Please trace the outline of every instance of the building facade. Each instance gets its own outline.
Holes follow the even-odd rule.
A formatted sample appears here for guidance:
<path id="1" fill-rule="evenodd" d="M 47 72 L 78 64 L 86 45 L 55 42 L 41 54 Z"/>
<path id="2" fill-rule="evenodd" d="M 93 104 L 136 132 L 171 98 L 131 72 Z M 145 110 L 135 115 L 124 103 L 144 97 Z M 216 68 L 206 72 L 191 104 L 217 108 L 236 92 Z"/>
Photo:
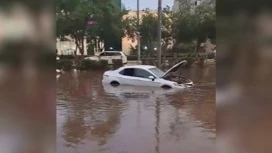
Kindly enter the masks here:
<path id="1" fill-rule="evenodd" d="M 136 36 L 134 39 L 132 39 L 128 37 L 126 36 L 122 38 L 122 51 L 128 55 L 131 53 L 131 48 L 134 48 L 135 49 L 138 43 Z M 123 19 L 127 19 L 128 18 L 132 19 L 137 17 L 137 11 L 129 11 L 124 17 L 123 15 Z M 143 16 L 146 15 L 147 12 L 144 10 L 145 11 L 140 11 L 139 14 L 140 23 L 141 21 Z M 155 18 L 156 16 L 157 18 L 157 10 L 152 10 L 148 11 L 148 12 L 153 14 Z M 167 47 L 168 49 L 172 47 L 173 45 L 173 41 L 170 41 Z M 156 41 L 151 43 L 154 44 L 151 46 L 157 46 L 158 43 Z M 140 45 L 143 47 L 143 44 Z M 158 28 L 156 27 L 158 26 L 154 27 L 154 28 Z M 154 49 L 157 47 L 153 48 Z"/>
<path id="2" fill-rule="evenodd" d="M 137 44 L 138 44 L 137 39 L 135 36 L 134 40 L 126 36 L 122 38 L 122 50 L 125 54 L 129 55 L 131 52 L 131 48 L 136 48 Z M 137 17 L 137 11 L 129 11 L 128 14 L 127 13 L 124 17 L 123 15 L 123 19 L 128 19 L 126 18 L 130 19 L 128 18 L 132 19 Z M 140 11 L 140 16 L 139 14 L 140 20 L 141 23 L 141 20 L 144 14 L 145 16 L 146 12 L 144 11 Z M 152 11 L 152 14 L 153 12 L 155 17 L 157 15 L 157 11 Z"/>
<path id="3" fill-rule="evenodd" d="M 56 43 L 57 55 L 81 55 L 79 48 L 76 47 L 76 45 L 75 40 L 68 36 L 64 38 L 66 39 L 64 40 L 56 39 Z M 84 51 L 83 55 L 87 55 L 87 43 L 85 39 L 84 41 Z"/>

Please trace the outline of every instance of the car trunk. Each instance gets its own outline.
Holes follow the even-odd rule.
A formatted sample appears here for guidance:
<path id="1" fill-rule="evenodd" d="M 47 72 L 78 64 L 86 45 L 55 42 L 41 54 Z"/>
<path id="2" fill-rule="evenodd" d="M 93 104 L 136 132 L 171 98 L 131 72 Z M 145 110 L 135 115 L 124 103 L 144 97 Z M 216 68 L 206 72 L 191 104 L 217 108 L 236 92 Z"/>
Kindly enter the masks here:
<path id="1" fill-rule="evenodd" d="M 186 65 L 187 65 L 187 61 L 185 60 L 183 61 L 182 61 L 178 63 L 172 67 L 168 70 L 167 71 L 164 75 L 163 78 L 166 80 L 177 82 L 179 84 L 185 84 L 192 85 L 192 81 L 191 80 L 176 74 L 177 71 Z"/>

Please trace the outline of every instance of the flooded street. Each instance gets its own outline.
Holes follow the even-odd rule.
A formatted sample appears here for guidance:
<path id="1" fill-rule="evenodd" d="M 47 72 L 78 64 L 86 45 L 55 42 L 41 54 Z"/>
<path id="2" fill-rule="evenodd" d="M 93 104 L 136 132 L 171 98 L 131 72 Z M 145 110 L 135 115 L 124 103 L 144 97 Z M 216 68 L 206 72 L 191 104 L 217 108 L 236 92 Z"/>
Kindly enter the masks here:
<path id="1" fill-rule="evenodd" d="M 103 72 L 72 72 L 61 74 L 57 80 L 57 152 L 60 153 L 215 153 L 216 135 L 215 81 L 215 66 L 211 65 L 205 68 L 194 67 L 183 70 L 184 76 L 188 77 L 197 85 L 189 89 L 185 89 L 177 92 L 166 92 L 161 89 L 153 89 L 149 88 L 120 86 L 115 88 L 110 86 L 102 86 L 101 81 Z"/>

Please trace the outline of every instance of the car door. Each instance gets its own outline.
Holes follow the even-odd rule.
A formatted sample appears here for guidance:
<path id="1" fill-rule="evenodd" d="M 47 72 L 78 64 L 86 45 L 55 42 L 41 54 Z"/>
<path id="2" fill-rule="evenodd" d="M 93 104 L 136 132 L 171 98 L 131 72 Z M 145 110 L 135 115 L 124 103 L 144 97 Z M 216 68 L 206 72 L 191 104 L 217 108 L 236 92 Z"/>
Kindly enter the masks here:
<path id="1" fill-rule="evenodd" d="M 114 52 L 110 55 L 112 55 L 111 58 L 112 59 L 122 59 L 121 53 L 119 52 Z"/>
<path id="2" fill-rule="evenodd" d="M 114 56 L 115 55 L 111 52 L 106 52 L 108 63 L 109 64 L 113 64 L 112 60 Z"/>
<path id="3" fill-rule="evenodd" d="M 144 86 L 159 86 L 160 84 L 157 79 L 153 80 L 149 79 L 148 77 L 153 75 L 147 71 L 143 69 L 137 68 L 127 68 L 120 72 L 120 73 L 122 76 L 122 82 L 125 84 L 129 85 Z"/>
<path id="4" fill-rule="evenodd" d="M 101 61 L 102 60 L 107 60 L 109 65 L 110 63 L 109 57 L 110 59 L 110 57 L 107 52 L 104 52 L 99 55 Z"/>
<path id="5" fill-rule="evenodd" d="M 135 78 L 137 78 L 137 80 L 141 86 L 160 86 L 160 83 L 158 79 L 152 74 L 146 70 L 145 69 L 135 68 L 134 73 Z M 148 78 L 151 76 L 152 76 L 156 79 L 153 80 Z"/>

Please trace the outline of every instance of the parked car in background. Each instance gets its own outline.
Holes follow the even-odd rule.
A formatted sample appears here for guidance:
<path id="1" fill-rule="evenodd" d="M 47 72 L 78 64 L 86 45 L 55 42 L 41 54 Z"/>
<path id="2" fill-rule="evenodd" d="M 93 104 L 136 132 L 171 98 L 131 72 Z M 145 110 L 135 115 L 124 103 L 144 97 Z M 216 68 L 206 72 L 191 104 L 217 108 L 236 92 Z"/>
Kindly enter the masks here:
<path id="1" fill-rule="evenodd" d="M 97 55 L 89 57 L 85 57 L 85 59 L 94 60 L 94 61 L 107 60 L 108 62 L 108 64 L 113 64 L 112 60 L 115 59 L 121 59 L 123 64 L 127 64 L 127 57 L 123 52 L 119 51 L 105 51 Z"/>
<path id="2" fill-rule="evenodd" d="M 68 48 L 70 49 L 65 49 L 61 50 L 62 55 L 74 55 L 75 54 L 75 50 L 73 49 Z"/>
<path id="3" fill-rule="evenodd" d="M 159 87 L 168 89 L 171 88 L 184 88 L 193 86 L 193 82 L 189 79 L 179 76 L 175 76 L 172 74 L 184 65 L 187 64 L 187 61 L 182 61 L 171 68 L 166 72 L 164 72 L 156 67 L 155 66 L 147 65 L 124 66 L 116 70 L 113 70 L 107 71 L 103 74 L 103 78 L 102 83 L 105 84 L 110 84 L 114 86 L 124 85 L 143 86 Z"/>

